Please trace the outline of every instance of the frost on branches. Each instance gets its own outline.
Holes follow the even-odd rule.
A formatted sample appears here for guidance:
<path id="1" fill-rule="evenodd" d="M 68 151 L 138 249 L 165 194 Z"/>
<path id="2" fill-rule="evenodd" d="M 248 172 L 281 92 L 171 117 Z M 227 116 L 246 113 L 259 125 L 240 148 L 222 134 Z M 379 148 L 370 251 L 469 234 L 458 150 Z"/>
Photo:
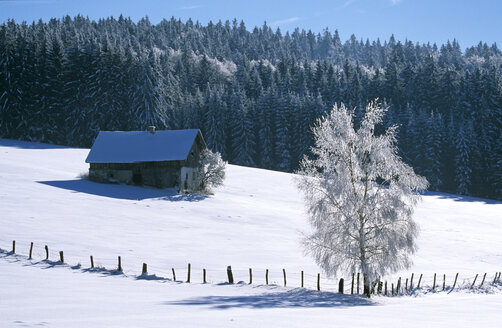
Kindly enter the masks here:
<path id="1" fill-rule="evenodd" d="M 226 162 L 222 160 L 221 156 L 219 152 L 213 152 L 209 149 L 205 149 L 201 152 L 200 159 L 199 171 L 195 185 L 198 186 L 198 190 L 207 193 L 211 193 L 211 189 L 218 187 L 222 185 L 225 178 L 225 174 Z"/>
<path id="2" fill-rule="evenodd" d="M 409 267 L 411 263 L 409 255 L 416 251 L 415 239 L 418 233 L 418 227 L 412 219 L 413 210 L 420 198 L 418 191 L 426 189 L 428 184 L 426 179 L 414 173 L 413 169 L 402 161 L 397 154 L 396 139 L 396 126 L 389 127 L 382 135 L 375 135 L 375 125 L 381 123 L 386 109 L 381 107 L 377 102 L 372 102 L 367 105 L 365 115 L 358 129 L 354 129 L 354 111 L 347 109 L 342 103 L 341 107 L 335 106 L 327 116 L 318 119 L 313 129 L 316 145 L 312 148 L 314 159 L 304 158 L 301 164 L 297 184 L 303 194 L 313 232 L 305 237 L 304 241 L 306 252 L 310 254 L 329 276 L 334 276 L 337 272 L 349 274 L 356 272 L 363 272 L 365 294 L 369 296 L 371 282 L 388 273 Z"/>

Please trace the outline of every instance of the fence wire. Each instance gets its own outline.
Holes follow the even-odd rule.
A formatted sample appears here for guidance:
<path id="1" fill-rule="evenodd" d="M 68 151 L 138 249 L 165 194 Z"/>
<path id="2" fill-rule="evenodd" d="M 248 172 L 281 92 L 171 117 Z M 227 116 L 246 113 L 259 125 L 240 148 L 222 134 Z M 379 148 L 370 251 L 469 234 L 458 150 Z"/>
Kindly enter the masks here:
<path id="1" fill-rule="evenodd" d="M 502 290 L 501 272 L 466 273 L 450 275 L 435 273 L 429 272 L 425 273 L 410 273 L 399 277 L 393 276 L 387 279 L 383 277 L 372 282 L 372 293 L 390 296 L 395 295 L 411 295 L 421 293 L 461 290 L 479 291 L 484 292 L 493 287 Z M 140 279 L 157 280 L 198 283 L 203 283 L 214 284 L 223 284 L 229 281 L 228 268 L 208 268 L 198 265 L 186 264 L 185 266 L 154 263 L 153 265 L 147 263 L 147 273 L 142 272 L 143 266 L 139 264 L 137 260 L 130 263 L 122 261 L 122 270 L 118 272 L 118 258 L 93 256 L 94 268 L 90 268 L 90 260 L 85 265 L 79 262 L 71 267 L 84 270 L 105 273 L 122 274 Z M 319 273 L 310 272 L 284 269 L 251 268 L 251 277 L 250 268 L 232 267 L 231 272 L 234 283 L 238 283 L 258 285 L 272 285 L 292 287 L 302 287 L 308 289 L 332 292 L 339 292 L 342 286 L 344 294 L 362 294 L 364 289 L 363 275 L 359 273 L 359 283 L 357 280 L 358 274 L 354 273 L 346 277 L 326 277 Z M 47 254 L 44 248 L 37 247 L 33 249 L 31 260 L 33 264 L 44 263 L 57 263 L 54 258 L 59 258 L 59 251 L 50 250 L 49 255 L 49 261 L 45 260 Z M 11 252 L 0 248 L 0 254 L 4 256 L 15 255 Z M 19 245 L 16 250 L 24 249 L 26 245 Z M 344 278 L 343 284 L 339 281 Z M 70 265 L 65 259 L 65 264 Z"/>

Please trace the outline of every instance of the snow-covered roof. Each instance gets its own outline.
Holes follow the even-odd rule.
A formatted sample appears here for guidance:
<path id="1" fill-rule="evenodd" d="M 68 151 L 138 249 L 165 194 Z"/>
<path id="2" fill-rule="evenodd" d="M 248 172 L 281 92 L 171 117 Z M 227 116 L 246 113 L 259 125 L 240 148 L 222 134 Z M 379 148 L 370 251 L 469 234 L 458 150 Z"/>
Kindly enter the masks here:
<path id="1" fill-rule="evenodd" d="M 196 138 L 200 131 L 196 129 L 191 129 L 187 130 L 171 130 L 157 131 L 153 133 L 145 131 L 100 131 L 92 147 L 86 160 L 86 163 L 125 163 L 165 161 L 185 160 Z"/>

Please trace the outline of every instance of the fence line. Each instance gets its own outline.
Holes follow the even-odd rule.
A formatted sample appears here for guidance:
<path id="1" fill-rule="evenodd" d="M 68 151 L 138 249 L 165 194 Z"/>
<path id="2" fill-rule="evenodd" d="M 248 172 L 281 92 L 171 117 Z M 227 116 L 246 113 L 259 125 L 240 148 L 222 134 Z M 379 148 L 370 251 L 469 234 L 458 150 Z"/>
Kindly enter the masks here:
<path id="1" fill-rule="evenodd" d="M 320 290 L 327 291 L 337 291 L 342 294 L 346 291 L 350 294 L 360 295 L 360 273 L 352 273 L 349 279 L 339 278 L 341 279 L 322 277 L 321 273 L 311 274 L 303 271 L 297 272 L 288 272 L 282 268 L 282 278 L 279 271 L 272 272 L 268 269 L 233 269 L 229 265 L 226 270 L 226 283 L 233 284 L 237 281 L 238 283 L 259 284 L 269 284 Z M 429 277 L 420 273 L 418 283 L 414 285 L 415 273 L 392 280 L 378 279 L 372 282 L 370 293 L 385 296 L 411 295 L 419 291 L 446 291 L 450 293 L 455 289 L 477 289 L 490 285 L 501 285 L 501 272 L 494 272 L 492 280 L 486 271 L 481 281 L 476 285 L 479 273 L 472 276 L 461 277 L 462 281 L 458 283 L 459 273 L 456 273 L 455 277 L 447 277 L 445 273 L 441 276 L 435 273 Z M 208 270 L 204 267 L 193 269 L 190 263 L 185 268 L 173 267 L 170 272 L 164 268 L 143 263 L 141 269 L 141 273 L 138 277 L 153 276 L 157 279 L 162 279 L 188 283 L 192 282 L 192 276 L 202 283 L 223 283 L 223 281 L 210 279 L 216 271 L 223 277 L 223 270 L 212 269 Z M 118 261 L 116 269 L 110 270 L 100 266 L 95 267 L 94 256 L 90 254 L 90 269 L 96 271 L 110 271 L 125 274 L 123 269 L 121 256 L 118 256 Z M 11 252 L 3 251 L 9 255 L 16 254 L 16 243 L 14 239 Z M 65 263 L 63 251 L 58 251 L 59 263 Z M 28 259 L 32 259 L 34 243 L 30 243 Z M 45 261 L 49 261 L 49 247 L 45 245 Z M 454 281 L 451 286 L 446 283 L 450 280 Z M 126 272 L 134 274 L 135 270 L 130 270 Z M 34 253 L 40 255 L 40 251 Z M 183 276 L 187 277 L 186 281 Z"/>

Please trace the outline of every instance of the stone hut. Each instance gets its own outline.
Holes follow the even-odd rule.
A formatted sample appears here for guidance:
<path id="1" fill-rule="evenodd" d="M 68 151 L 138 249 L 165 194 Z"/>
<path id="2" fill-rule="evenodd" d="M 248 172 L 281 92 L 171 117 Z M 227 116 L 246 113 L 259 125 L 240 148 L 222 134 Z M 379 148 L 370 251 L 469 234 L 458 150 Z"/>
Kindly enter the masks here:
<path id="1" fill-rule="evenodd" d="M 108 183 L 121 183 L 152 186 L 159 188 L 177 187 L 181 190 L 196 189 L 194 182 L 197 178 L 200 155 L 202 150 L 206 148 L 205 142 L 200 131 L 196 129 L 184 130 L 173 130 L 155 131 L 155 127 L 150 127 L 148 131 L 100 131 L 85 162 L 90 164 L 89 171 L 89 178 L 94 181 Z"/>

